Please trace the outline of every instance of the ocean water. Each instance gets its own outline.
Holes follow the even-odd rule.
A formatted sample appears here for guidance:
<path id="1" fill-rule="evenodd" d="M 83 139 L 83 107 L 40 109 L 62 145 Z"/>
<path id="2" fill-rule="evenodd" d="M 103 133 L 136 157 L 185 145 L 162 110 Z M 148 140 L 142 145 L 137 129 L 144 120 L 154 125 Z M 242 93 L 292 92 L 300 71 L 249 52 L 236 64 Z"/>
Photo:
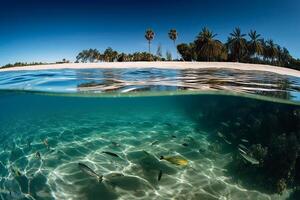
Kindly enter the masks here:
<path id="1" fill-rule="evenodd" d="M 7 199 L 161 199 L 299 199 L 300 163 L 299 151 L 300 127 L 299 78 L 271 74 L 245 73 L 233 71 L 195 71 L 183 72 L 175 70 L 165 70 L 149 69 L 147 70 L 75 70 L 20 72 L 1 73 L 0 78 L 0 166 L 0 199 Z M 102 182 L 80 168 L 78 163 L 83 163 L 100 176 L 104 177 Z M 169 158 L 180 155 L 182 165 L 160 157 Z"/>

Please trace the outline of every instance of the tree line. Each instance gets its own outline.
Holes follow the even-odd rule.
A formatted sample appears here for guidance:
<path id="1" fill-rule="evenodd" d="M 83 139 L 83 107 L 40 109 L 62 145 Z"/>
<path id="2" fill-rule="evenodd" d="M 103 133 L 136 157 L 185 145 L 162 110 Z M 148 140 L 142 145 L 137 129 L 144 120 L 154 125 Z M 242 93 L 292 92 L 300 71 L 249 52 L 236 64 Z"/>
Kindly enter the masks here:
<path id="1" fill-rule="evenodd" d="M 121 53 L 118 52 L 114 50 L 110 47 L 109 47 L 102 53 L 100 53 L 100 51 L 96 49 L 90 49 L 81 51 L 76 57 L 76 63 L 80 62 L 84 63 L 91 62 L 119 62 L 140 61 L 157 61 L 161 59 L 157 56 L 147 52 L 136 52 L 131 54 Z"/>
<path id="2" fill-rule="evenodd" d="M 300 69 L 300 60 L 292 57 L 289 52 L 288 49 L 277 44 L 271 39 L 265 40 L 256 30 L 250 30 L 249 34 L 242 33 L 241 29 L 237 27 L 230 34 L 226 42 L 224 43 L 217 39 L 217 34 L 205 27 L 204 27 L 196 37 L 194 41 L 189 43 L 182 43 L 176 46 L 176 42 L 178 38 L 178 33 L 176 29 L 171 29 L 168 33 L 169 39 L 173 41 L 175 50 L 180 54 L 180 59 L 175 60 L 188 61 L 211 61 L 234 62 L 239 62 L 261 64 L 267 64 L 288 67 L 298 69 Z M 120 61 L 118 62 L 131 61 L 156 61 L 173 60 L 171 52 L 167 50 L 165 58 L 162 54 L 161 45 L 158 46 L 156 54 L 151 54 L 151 44 L 155 37 L 155 32 L 151 29 L 147 29 L 145 33 L 145 38 L 148 43 L 148 52 L 138 52 L 131 54 L 119 53 L 111 48 L 107 48 L 102 54 L 96 49 L 90 49 L 81 51 L 76 58 L 76 62 L 96 62 L 98 61 L 109 62 Z"/>
<path id="3" fill-rule="evenodd" d="M 228 38 L 226 43 L 222 43 L 220 40 L 216 39 L 217 34 L 215 34 L 207 28 L 203 28 L 201 32 L 197 35 L 195 41 L 188 43 L 183 43 L 178 45 L 177 49 L 181 56 L 183 60 L 188 61 L 221 61 L 240 62 L 253 63 L 266 64 L 289 67 L 300 67 L 300 62 L 292 57 L 287 49 L 277 44 L 271 39 L 266 40 L 259 34 L 255 30 L 251 30 L 248 34 L 243 34 L 240 28 L 235 28 Z"/>
<path id="4" fill-rule="evenodd" d="M 63 59 L 60 61 L 55 62 L 51 63 L 43 62 L 16 62 L 12 64 L 10 64 L 10 63 L 3 66 L 1 68 L 19 67 L 28 66 L 41 65 L 56 64 L 70 63 L 70 61 L 64 58 L 65 59 Z"/>
<path id="5" fill-rule="evenodd" d="M 166 52 L 166 56 L 164 57 L 163 58 L 161 45 L 158 46 L 157 51 L 155 55 L 151 53 L 151 43 L 155 36 L 155 32 L 151 29 L 147 29 L 145 33 L 145 38 L 148 42 L 148 52 L 136 52 L 131 54 L 121 53 L 118 52 L 109 47 L 102 53 L 99 50 L 95 49 L 89 49 L 81 51 L 76 57 L 76 62 L 84 62 L 82 63 L 91 62 L 112 62 L 119 61 L 117 62 L 136 61 L 157 61 L 172 60 L 172 54 L 168 51 Z M 178 35 L 176 30 L 175 29 L 171 29 L 169 33 L 168 32 L 169 37 L 174 43 L 175 48 L 176 48 L 176 44 L 175 43 Z"/>
<path id="6" fill-rule="evenodd" d="M 186 61 L 209 61 L 232 62 L 239 62 L 261 64 L 268 64 L 292 68 L 300 70 L 300 59 L 296 59 L 291 56 L 288 49 L 277 44 L 271 39 L 265 40 L 256 30 L 250 30 L 249 34 L 242 33 L 241 29 L 237 27 L 233 31 L 228 37 L 227 41 L 224 43 L 217 39 L 217 34 L 205 27 L 204 27 L 195 38 L 195 40 L 189 43 L 183 43 L 176 45 L 176 42 L 178 38 L 178 33 L 176 29 L 170 29 L 167 35 L 173 43 L 177 53 L 180 55 L 180 60 L 177 55 L 175 60 Z M 96 49 L 89 49 L 81 51 L 76 57 L 76 63 L 81 62 L 118 62 L 141 61 L 169 61 L 174 60 L 170 51 L 166 52 L 165 56 L 163 56 L 161 44 L 160 46 L 159 44 L 155 55 L 151 53 L 151 44 L 155 37 L 155 32 L 151 29 L 147 29 L 144 36 L 148 44 L 148 52 L 138 52 L 127 54 L 123 52 L 118 52 L 109 47 L 102 53 Z M 4 67 L 9 67 L 27 65 L 27 63 L 16 63 L 3 66 Z M 56 63 L 65 63 L 66 60 L 62 61 Z"/>

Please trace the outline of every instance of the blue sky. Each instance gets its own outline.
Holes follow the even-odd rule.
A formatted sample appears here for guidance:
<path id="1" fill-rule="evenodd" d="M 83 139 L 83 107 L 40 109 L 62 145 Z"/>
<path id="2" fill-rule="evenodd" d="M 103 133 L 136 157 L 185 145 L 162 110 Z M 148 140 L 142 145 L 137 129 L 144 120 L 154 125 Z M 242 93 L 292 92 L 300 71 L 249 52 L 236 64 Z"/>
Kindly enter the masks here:
<path id="1" fill-rule="evenodd" d="M 172 43 L 168 38 L 167 33 L 169 29 L 176 28 L 179 33 L 178 43 L 193 41 L 202 28 L 206 26 L 218 34 L 217 38 L 224 42 L 234 27 L 239 26 L 245 33 L 254 28 L 267 39 L 271 38 L 277 43 L 288 48 L 294 57 L 300 58 L 300 1 L 296 0 L 211 0 L 178 0 L 174 1 L 164 0 L 154 0 L 150 1 L 138 0 L 39 0 L 0 0 L 0 65 L 18 61 L 29 62 L 34 61 L 51 62 L 60 60 L 64 58 L 74 61 L 77 53 L 86 48 L 96 48 L 102 51 L 109 46 L 119 51 L 128 52 L 147 51 L 147 43 L 144 37 L 145 28 L 151 27 L 156 33 L 151 52 L 156 52 L 157 44 L 161 44 L 164 52 L 169 49 L 175 55 L 175 50 Z"/>

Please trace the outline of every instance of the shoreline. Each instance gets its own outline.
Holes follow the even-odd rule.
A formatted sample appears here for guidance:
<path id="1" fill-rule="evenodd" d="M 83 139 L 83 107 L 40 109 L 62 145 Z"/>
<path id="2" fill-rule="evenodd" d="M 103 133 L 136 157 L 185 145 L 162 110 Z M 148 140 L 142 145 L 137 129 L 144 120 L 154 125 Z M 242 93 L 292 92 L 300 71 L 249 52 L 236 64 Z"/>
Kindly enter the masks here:
<path id="1" fill-rule="evenodd" d="M 69 69 L 103 69 L 114 68 L 118 69 L 125 68 L 148 68 L 171 69 L 210 69 L 208 68 L 215 69 L 230 69 L 250 71 L 257 71 L 277 73 L 277 74 L 293 76 L 300 77 L 300 71 L 288 68 L 268 65 L 256 64 L 241 63 L 225 62 L 171 62 L 166 61 L 162 62 L 113 62 L 91 63 L 68 63 L 60 64 L 38 65 L 6 68 L 2 69 L 0 67 L 0 72 L 17 71 L 43 70 Z"/>

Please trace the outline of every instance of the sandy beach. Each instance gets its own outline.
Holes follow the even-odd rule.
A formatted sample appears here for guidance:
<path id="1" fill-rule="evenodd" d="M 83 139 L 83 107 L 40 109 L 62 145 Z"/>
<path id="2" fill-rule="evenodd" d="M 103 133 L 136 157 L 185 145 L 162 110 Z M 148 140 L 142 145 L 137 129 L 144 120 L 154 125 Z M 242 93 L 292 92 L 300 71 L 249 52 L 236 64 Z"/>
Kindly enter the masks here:
<path id="1" fill-rule="evenodd" d="M 219 68 L 230 69 L 243 70 L 258 71 L 271 72 L 283 75 L 288 75 L 293 76 L 300 77 L 300 71 L 295 70 L 287 68 L 268 65 L 254 64 L 241 63 L 225 62 L 105 62 L 101 63 L 73 63 L 59 64 L 39 65 L 19 67 L 14 67 L 10 68 L 0 69 L 0 72 L 10 71 L 33 70 L 40 70 L 63 69 L 78 69 L 97 68 L 101 69 L 110 68 L 150 68 L 171 69 L 201 69 L 214 68 L 221 69 Z"/>

